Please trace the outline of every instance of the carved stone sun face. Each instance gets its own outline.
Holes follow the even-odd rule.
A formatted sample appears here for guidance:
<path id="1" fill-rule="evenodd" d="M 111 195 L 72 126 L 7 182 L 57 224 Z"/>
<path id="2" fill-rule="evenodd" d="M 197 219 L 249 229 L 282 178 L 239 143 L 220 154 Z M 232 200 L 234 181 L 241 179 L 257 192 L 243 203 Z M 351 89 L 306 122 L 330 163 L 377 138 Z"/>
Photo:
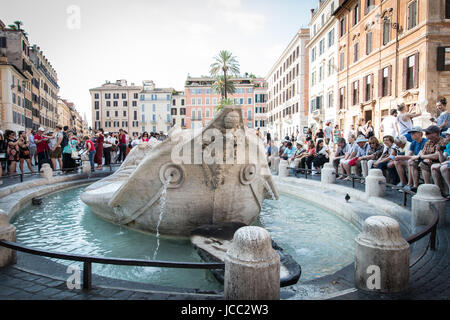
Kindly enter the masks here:
<path id="1" fill-rule="evenodd" d="M 238 127 L 240 119 L 239 115 L 236 111 L 232 111 L 225 116 L 224 121 L 224 125 L 226 129 L 234 129 Z"/>

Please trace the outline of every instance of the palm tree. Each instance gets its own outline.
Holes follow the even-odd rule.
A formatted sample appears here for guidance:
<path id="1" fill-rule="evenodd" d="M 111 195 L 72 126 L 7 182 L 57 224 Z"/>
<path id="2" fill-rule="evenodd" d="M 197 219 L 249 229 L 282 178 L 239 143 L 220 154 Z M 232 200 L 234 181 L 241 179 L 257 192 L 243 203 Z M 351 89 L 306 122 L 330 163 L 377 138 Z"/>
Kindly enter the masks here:
<path id="1" fill-rule="evenodd" d="M 227 99 L 227 94 L 232 94 L 235 92 L 235 88 L 234 84 L 231 80 L 231 78 L 229 75 L 227 80 L 226 82 L 224 76 L 217 76 L 216 80 L 212 86 L 212 90 L 221 95 L 222 99 Z"/>
<path id="2" fill-rule="evenodd" d="M 231 81 L 229 81 L 227 75 L 238 75 L 240 71 L 239 68 L 239 64 L 235 57 L 231 55 L 233 54 L 226 50 L 221 50 L 218 55 L 214 58 L 215 62 L 211 64 L 210 68 L 210 74 L 215 77 L 218 77 L 223 71 L 224 87 L 224 98 L 227 99 L 227 94 L 228 92 L 227 87 L 230 85 Z"/>

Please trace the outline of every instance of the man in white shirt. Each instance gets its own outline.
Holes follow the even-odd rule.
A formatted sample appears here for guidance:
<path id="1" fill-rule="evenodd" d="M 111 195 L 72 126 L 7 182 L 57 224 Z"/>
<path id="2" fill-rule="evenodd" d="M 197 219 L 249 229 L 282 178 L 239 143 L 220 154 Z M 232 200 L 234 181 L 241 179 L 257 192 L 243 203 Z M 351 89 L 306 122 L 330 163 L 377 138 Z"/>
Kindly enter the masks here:
<path id="1" fill-rule="evenodd" d="M 103 144 L 103 152 L 105 160 L 105 166 L 107 166 L 111 164 L 111 154 L 112 148 L 111 137 L 109 132 L 105 132 L 104 134 L 105 138 Z"/>
<path id="2" fill-rule="evenodd" d="M 384 136 L 389 135 L 395 138 L 398 134 L 397 133 L 397 128 L 395 124 L 397 122 L 397 118 L 398 112 L 396 109 L 392 109 L 390 115 L 385 117 L 382 122 L 380 128 L 383 134 L 382 135 Z"/>

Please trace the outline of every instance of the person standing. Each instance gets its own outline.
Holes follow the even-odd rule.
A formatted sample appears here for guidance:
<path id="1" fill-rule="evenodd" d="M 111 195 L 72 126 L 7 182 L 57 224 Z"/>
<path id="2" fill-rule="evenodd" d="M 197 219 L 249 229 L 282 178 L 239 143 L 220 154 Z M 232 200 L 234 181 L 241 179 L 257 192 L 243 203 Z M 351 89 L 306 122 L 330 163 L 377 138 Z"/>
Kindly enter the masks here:
<path id="1" fill-rule="evenodd" d="M 18 144 L 19 148 L 19 167 L 22 174 L 24 173 L 24 167 L 23 169 L 24 161 L 26 161 L 29 169 L 31 173 L 35 173 L 32 166 L 31 161 L 31 159 L 29 147 L 30 143 L 28 139 L 27 133 L 24 131 L 20 131 L 19 134 Z"/>
<path id="2" fill-rule="evenodd" d="M 271 135 L 269 131 L 268 130 L 266 134 L 267 142 L 268 144 L 271 140 Z"/>
<path id="3" fill-rule="evenodd" d="M 105 131 L 101 128 L 100 128 L 97 133 L 96 148 L 96 152 L 94 160 L 95 163 L 97 163 L 97 170 L 102 170 L 103 168 L 103 149 L 104 137 L 103 132 Z"/>
<path id="4" fill-rule="evenodd" d="M 49 140 L 47 136 L 44 135 L 44 131 L 45 131 L 43 127 L 39 127 L 38 132 L 34 137 L 34 141 L 36 145 L 36 149 L 38 158 L 38 171 L 40 172 L 41 168 L 44 163 L 49 163 L 50 159 L 49 154 L 50 149 L 48 143 Z"/>
<path id="5" fill-rule="evenodd" d="M 105 136 L 103 144 L 103 155 L 105 159 L 105 166 L 109 166 L 111 163 L 111 158 L 112 146 L 110 134 L 109 132 L 105 132 L 104 135 Z"/>
<path id="6" fill-rule="evenodd" d="M 339 140 L 342 136 L 342 133 L 340 129 L 339 130 L 339 125 L 335 125 L 335 127 L 332 133 L 333 137 L 333 148 L 335 153 L 337 150 Z M 345 138 L 344 141 L 345 143 Z"/>
<path id="7" fill-rule="evenodd" d="M 35 131 L 33 130 L 29 131 L 29 129 L 27 129 L 27 133 L 29 144 L 30 158 L 33 166 L 37 165 L 37 157 L 36 144 L 34 143 L 34 139 Z"/>
<path id="8" fill-rule="evenodd" d="M 118 136 L 119 144 L 119 155 L 118 160 L 119 162 L 123 162 L 124 161 L 126 157 L 127 141 L 126 135 L 123 129 L 120 129 L 119 132 L 119 138 Z"/>
<path id="9" fill-rule="evenodd" d="M 58 124 L 55 129 L 55 134 L 54 132 L 53 137 L 51 145 L 51 160 L 53 168 L 56 172 L 56 161 L 57 159 L 59 164 L 59 168 L 61 171 L 63 167 L 62 160 L 62 148 L 61 144 L 63 140 L 64 137 L 62 131 L 62 127 Z"/>
<path id="10" fill-rule="evenodd" d="M 8 170 L 10 175 L 15 173 L 16 171 L 16 167 L 17 163 L 19 160 L 19 150 L 18 141 L 15 137 L 15 132 L 7 129 L 6 134 L 7 149 L 8 163 Z"/>
<path id="11" fill-rule="evenodd" d="M 390 136 L 397 137 L 398 134 L 396 125 L 398 112 L 396 109 L 392 109 L 390 113 L 390 115 L 386 116 L 382 121 L 380 128 L 380 129 L 383 134 L 383 136 L 389 135 Z"/>
<path id="12" fill-rule="evenodd" d="M 397 131 L 399 132 L 399 136 L 406 136 L 407 140 L 412 143 L 412 138 L 410 132 L 413 126 L 413 122 L 412 119 L 421 115 L 421 111 L 417 112 L 416 109 L 416 105 L 413 105 L 413 108 L 408 112 L 407 108 L 406 108 L 405 104 L 401 104 L 397 108 L 399 112 L 397 119 L 396 126 L 397 124 Z"/>
<path id="13" fill-rule="evenodd" d="M 76 160 L 72 158 L 72 153 L 77 151 L 77 147 L 78 141 L 76 137 L 73 133 L 68 132 L 67 134 L 68 140 L 68 144 L 64 147 L 63 152 L 63 168 L 65 172 L 71 171 L 75 171 L 77 166 L 75 161 Z"/>
<path id="14" fill-rule="evenodd" d="M 327 122 L 325 128 L 324 127 L 325 141 L 325 145 L 327 145 L 328 146 L 331 140 L 332 136 L 333 129 L 330 122 Z"/>
<path id="15" fill-rule="evenodd" d="M 95 172 L 95 170 L 94 157 L 96 153 L 94 143 L 90 140 L 89 136 L 85 136 L 83 139 L 84 143 L 84 146 L 89 157 L 89 161 L 91 166 L 91 172 Z"/>

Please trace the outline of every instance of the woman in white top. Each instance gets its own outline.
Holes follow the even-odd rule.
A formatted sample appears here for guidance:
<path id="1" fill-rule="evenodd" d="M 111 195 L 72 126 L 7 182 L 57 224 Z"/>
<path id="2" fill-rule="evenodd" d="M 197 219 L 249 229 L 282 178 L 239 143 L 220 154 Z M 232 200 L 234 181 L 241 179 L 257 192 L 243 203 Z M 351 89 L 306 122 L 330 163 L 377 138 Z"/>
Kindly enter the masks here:
<path id="1" fill-rule="evenodd" d="M 421 111 L 416 112 L 416 105 L 414 104 L 412 109 L 408 112 L 406 108 L 405 104 L 402 104 L 397 107 L 399 113 L 397 117 L 397 121 L 396 124 L 397 128 L 397 132 L 399 132 L 399 136 L 406 136 L 407 140 L 412 143 L 412 138 L 410 133 L 409 132 L 412 128 L 413 127 L 413 123 L 412 119 L 421 115 Z"/>

